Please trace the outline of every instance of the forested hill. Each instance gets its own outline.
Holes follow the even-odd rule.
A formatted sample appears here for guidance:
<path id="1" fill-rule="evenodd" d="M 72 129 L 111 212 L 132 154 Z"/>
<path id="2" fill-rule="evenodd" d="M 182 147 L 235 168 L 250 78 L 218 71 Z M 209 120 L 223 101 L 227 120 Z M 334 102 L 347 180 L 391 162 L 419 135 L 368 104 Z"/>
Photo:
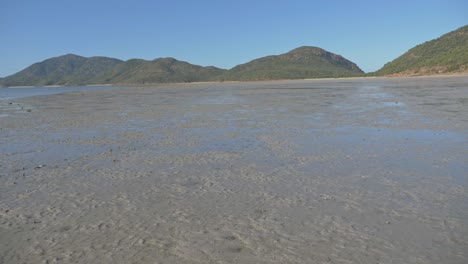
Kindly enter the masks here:
<path id="1" fill-rule="evenodd" d="M 218 78 L 221 80 L 235 80 L 239 81 L 252 80 L 268 80 L 291 79 L 320 78 L 341 77 L 359 76 L 364 73 L 356 64 L 340 56 L 316 47 L 304 46 L 293 50 L 284 54 L 263 57 L 235 67 L 226 72 Z"/>
<path id="2" fill-rule="evenodd" d="M 235 67 L 229 70 L 222 69 L 211 66 L 205 67 L 170 58 L 159 58 L 151 61 L 139 59 L 132 59 L 125 61 L 104 57 L 92 57 L 88 58 L 71 54 L 52 58 L 36 63 L 17 73 L 0 80 L 0 86 L 31 86 L 109 84 L 140 84 L 215 81 L 239 81 L 293 79 L 339 77 L 359 76 L 363 73 L 356 64 L 340 56 L 317 47 L 301 47 L 284 54 L 264 57 Z"/>
<path id="3" fill-rule="evenodd" d="M 446 34 L 438 38 L 416 46 L 405 53 L 396 59 L 384 65 L 381 69 L 376 72 L 377 75 L 424 75 L 448 73 L 461 72 L 468 72 L 468 25 Z"/>
<path id="4" fill-rule="evenodd" d="M 15 74 L 11 75 L 0 80 L 0 85 L 7 86 L 34 86 L 57 85 L 67 85 L 88 84 L 90 80 L 94 78 L 98 75 L 121 63 L 121 60 L 104 57 L 92 57 L 88 58 L 71 54 L 61 56 L 52 58 L 36 63 Z"/>

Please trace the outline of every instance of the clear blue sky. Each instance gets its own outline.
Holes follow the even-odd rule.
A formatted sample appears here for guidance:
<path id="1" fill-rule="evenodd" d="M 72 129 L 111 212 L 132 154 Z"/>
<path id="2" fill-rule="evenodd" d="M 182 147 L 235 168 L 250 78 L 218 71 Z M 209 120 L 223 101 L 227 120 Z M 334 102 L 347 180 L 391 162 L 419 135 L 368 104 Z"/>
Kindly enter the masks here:
<path id="1" fill-rule="evenodd" d="M 462 26 L 468 24 L 468 0 L 423 0 L 419 1 L 381 0 L 365 1 L 329 0 L 317 1 L 271 0 L 267 1 L 245 0 L 228 1 L 216 0 L 156 0 L 110 1 L 88 0 L 0 0 L 0 77 L 10 75 L 36 62 L 52 57 L 70 53 L 86 56 L 105 56 L 123 59 L 135 58 L 152 59 L 163 57 L 170 57 L 205 66 L 211 65 L 228 68 L 262 56 L 283 53 L 300 46 L 317 46 L 341 55 L 357 64 L 366 72 L 376 70 L 412 47 Z"/>

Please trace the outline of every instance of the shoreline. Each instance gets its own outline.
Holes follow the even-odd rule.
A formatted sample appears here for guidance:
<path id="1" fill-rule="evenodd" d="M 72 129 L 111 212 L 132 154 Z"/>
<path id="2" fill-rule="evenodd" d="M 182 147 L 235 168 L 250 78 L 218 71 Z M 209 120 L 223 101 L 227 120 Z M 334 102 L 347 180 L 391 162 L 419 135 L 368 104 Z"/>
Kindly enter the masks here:
<path id="1" fill-rule="evenodd" d="M 444 74 L 422 75 L 404 75 L 400 76 L 398 75 L 376 76 L 364 76 L 344 77 L 322 78 L 289 79 L 267 80 L 258 80 L 236 81 L 211 81 L 189 82 L 178 82 L 160 83 L 130 84 L 126 83 L 106 84 L 68 85 L 59 85 L 37 86 L 20 86 L 0 87 L 0 89 L 3 88 L 21 89 L 24 88 L 52 88 L 71 87 L 76 86 L 81 87 L 112 86 L 126 86 L 130 87 L 135 86 L 139 86 L 143 87 L 165 85 L 181 85 L 204 84 L 225 84 L 250 83 L 273 82 L 282 82 L 305 81 L 326 81 L 330 80 L 334 81 L 345 80 L 355 80 L 378 79 L 413 79 L 424 78 L 459 77 L 463 77 L 468 76 L 468 73 L 456 73 L 452 74 Z"/>

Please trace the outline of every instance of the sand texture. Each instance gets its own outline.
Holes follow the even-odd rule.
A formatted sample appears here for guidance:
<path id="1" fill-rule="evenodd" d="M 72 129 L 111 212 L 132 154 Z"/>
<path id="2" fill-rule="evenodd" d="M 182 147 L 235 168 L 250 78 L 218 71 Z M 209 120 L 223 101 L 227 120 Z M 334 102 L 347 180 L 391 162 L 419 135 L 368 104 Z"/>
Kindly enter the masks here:
<path id="1" fill-rule="evenodd" d="M 467 264 L 468 258 L 468 77 L 435 77 L 431 78 L 389 78 L 176 85 L 79 92 L 33 97 L 0 102 L 0 263 L 350 263 L 421 263 Z"/>

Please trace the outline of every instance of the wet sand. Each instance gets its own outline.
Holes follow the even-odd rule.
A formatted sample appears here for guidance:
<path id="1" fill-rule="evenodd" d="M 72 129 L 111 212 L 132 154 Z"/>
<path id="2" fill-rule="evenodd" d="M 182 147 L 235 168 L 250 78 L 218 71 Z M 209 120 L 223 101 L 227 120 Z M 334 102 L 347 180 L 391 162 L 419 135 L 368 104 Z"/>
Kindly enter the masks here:
<path id="1" fill-rule="evenodd" d="M 468 77 L 434 77 L 430 78 L 388 78 L 179 85 L 79 92 L 27 98 L 0 102 L 0 263 L 461 263 L 468 263 Z"/>

